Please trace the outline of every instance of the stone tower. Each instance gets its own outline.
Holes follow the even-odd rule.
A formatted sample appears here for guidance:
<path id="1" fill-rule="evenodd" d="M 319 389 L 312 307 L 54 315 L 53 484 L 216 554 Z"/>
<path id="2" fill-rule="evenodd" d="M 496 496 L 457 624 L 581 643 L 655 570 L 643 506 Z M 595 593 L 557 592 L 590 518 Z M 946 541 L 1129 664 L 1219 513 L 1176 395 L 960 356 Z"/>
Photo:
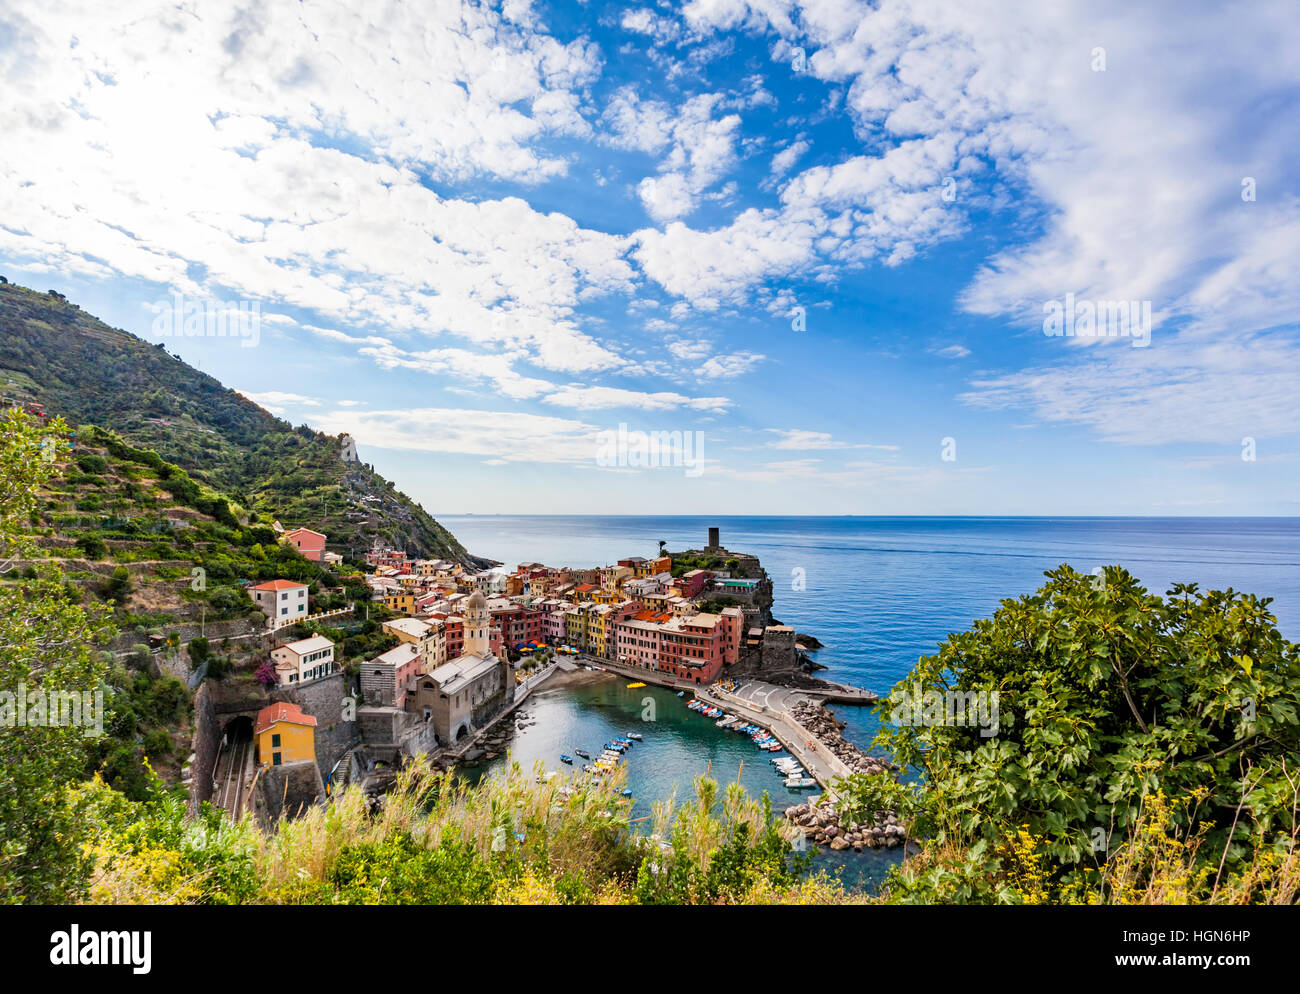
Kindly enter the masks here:
<path id="1" fill-rule="evenodd" d="M 344 434 L 340 436 L 340 444 L 341 448 L 340 455 L 342 460 L 346 463 L 359 463 L 359 460 L 354 439 L 348 434 Z"/>
<path id="2" fill-rule="evenodd" d="M 710 527 L 708 530 L 708 548 L 713 549 L 720 548 L 720 532 L 718 527 Z"/>
<path id="3" fill-rule="evenodd" d="M 468 598 L 463 611 L 464 639 L 463 653 L 467 655 L 477 653 L 489 653 L 489 613 L 485 596 L 481 591 L 475 591 Z"/>

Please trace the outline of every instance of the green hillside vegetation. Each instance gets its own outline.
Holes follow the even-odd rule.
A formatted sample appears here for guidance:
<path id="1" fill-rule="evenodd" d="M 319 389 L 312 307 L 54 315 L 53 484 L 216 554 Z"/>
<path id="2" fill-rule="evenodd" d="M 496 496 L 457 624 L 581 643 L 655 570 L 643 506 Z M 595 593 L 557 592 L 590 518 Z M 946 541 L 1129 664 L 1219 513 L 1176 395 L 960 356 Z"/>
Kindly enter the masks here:
<path id="1" fill-rule="evenodd" d="M 847 814 L 890 806 L 906 816 L 922 850 L 893 872 L 886 891 L 891 900 L 907 903 L 1296 903 L 1300 891 L 1300 647 L 1280 637 L 1268 598 L 1177 583 L 1164 598 L 1150 593 L 1121 567 L 1107 567 L 1102 576 L 1082 575 L 1062 565 L 1037 592 L 1003 602 L 993 617 L 948 637 L 937 654 L 926 656 L 881 704 L 882 726 L 876 741 L 899 763 L 922 774 L 911 786 L 860 775 L 844 786 L 842 806 Z M 997 695 L 996 734 L 986 734 L 991 724 L 943 717 L 954 702 L 991 700 Z M 916 715 L 916 700 L 943 701 L 933 718 Z"/>
<path id="2" fill-rule="evenodd" d="M 339 439 L 302 426 L 294 427 L 158 346 L 101 322 L 61 296 L 0 283 L 0 400 L 40 403 L 75 426 L 96 425 L 112 431 L 130 445 L 157 452 L 161 458 L 184 469 L 194 481 L 228 495 L 246 511 L 279 518 L 286 528 L 309 527 L 326 533 L 335 551 L 360 553 L 377 539 L 421 556 L 453 559 L 469 566 L 474 561 L 458 542 L 417 504 L 367 466 L 341 462 Z"/>
<path id="3" fill-rule="evenodd" d="M 308 583 L 314 612 L 369 603 L 363 570 L 351 563 L 329 571 L 281 543 L 266 525 L 156 453 L 131 446 L 115 434 L 92 426 L 61 436 L 63 448 L 46 461 L 49 469 L 27 522 L 31 547 L 0 582 L 16 584 L 35 578 L 43 567 L 57 564 L 64 592 L 73 603 L 95 606 L 114 633 L 104 648 L 116 650 L 103 685 L 113 714 L 108 736 L 95 740 L 86 762 L 112 785 L 139 799 L 145 792 L 144 758 L 169 782 L 179 781 L 192 732 L 192 692 L 180 678 L 200 667 L 205 678 L 245 682 L 253 692 L 257 666 L 265 660 L 261 639 L 222 638 L 223 628 L 260 633 L 265 621 L 244 589 L 246 585 L 280 577 Z M 376 605 L 370 619 L 346 615 L 284 631 L 286 639 L 324 633 L 339 645 L 339 663 L 354 673 L 361 662 L 397 643 L 379 627 L 390 613 Z M 213 637 L 182 643 L 177 632 L 202 620 Z M 164 645 L 151 648 L 150 640 L 166 639 Z"/>

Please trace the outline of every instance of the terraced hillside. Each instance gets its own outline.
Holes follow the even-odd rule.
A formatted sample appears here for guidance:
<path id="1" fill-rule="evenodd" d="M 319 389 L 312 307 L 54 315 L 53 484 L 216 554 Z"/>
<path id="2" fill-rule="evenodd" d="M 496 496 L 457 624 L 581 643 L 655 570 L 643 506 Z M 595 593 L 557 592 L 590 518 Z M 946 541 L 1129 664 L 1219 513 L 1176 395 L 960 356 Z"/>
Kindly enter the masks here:
<path id="1" fill-rule="evenodd" d="M 54 292 L 41 292 L 0 282 L 0 401 L 42 404 L 50 415 L 61 415 L 73 425 L 96 425 L 110 430 L 132 445 L 155 451 L 165 460 L 181 467 L 195 480 L 231 497 L 237 516 L 251 512 L 279 518 L 286 528 L 305 526 L 327 533 L 332 550 L 358 553 L 378 539 L 421 556 L 453 559 L 469 566 L 486 562 L 468 554 L 455 538 L 416 503 L 365 464 L 343 462 L 339 438 L 289 424 L 164 350 L 127 332 L 111 328 Z"/>

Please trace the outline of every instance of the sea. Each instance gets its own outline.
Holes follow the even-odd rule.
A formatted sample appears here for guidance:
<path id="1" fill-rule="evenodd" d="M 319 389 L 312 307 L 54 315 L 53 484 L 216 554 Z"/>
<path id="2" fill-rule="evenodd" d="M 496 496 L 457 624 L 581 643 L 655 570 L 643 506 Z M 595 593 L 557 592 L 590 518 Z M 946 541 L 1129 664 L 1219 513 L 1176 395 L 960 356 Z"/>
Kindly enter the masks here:
<path id="1" fill-rule="evenodd" d="M 813 658 L 827 669 L 819 675 L 885 694 L 949 635 L 993 614 L 1001 600 L 1031 593 L 1043 584 L 1045 571 L 1067 563 L 1084 574 L 1106 565 L 1122 565 L 1151 591 L 1162 594 L 1177 582 L 1196 582 L 1202 590 L 1231 588 L 1269 598 L 1283 636 L 1300 641 L 1300 518 L 840 517 L 552 516 L 463 515 L 438 518 L 470 552 L 514 566 L 522 561 L 577 567 L 606 565 L 630 556 L 654 556 L 662 539 L 669 551 L 705 547 L 710 527 L 718 527 L 723 547 L 758 556 L 774 584 L 773 616 L 824 643 Z M 689 711 L 674 693 L 654 688 L 627 690 L 626 681 L 612 678 L 597 684 L 539 690 L 520 710 L 510 745 L 510 760 L 562 770 L 558 755 L 583 747 L 595 755 L 606 740 L 636 729 L 645 735 L 627 754 L 628 784 L 635 796 L 634 817 L 648 819 L 655 801 L 691 799 L 697 776 L 739 781 L 756 797 L 766 792 L 778 811 L 809 793 L 786 789 L 767 760 L 744 736 L 716 729 L 711 721 Z M 854 886 L 874 886 L 899 855 L 889 850 L 856 854 L 818 853 L 815 864 Z M 848 739 L 872 753 L 878 721 L 872 708 L 835 705 Z M 467 772 L 474 777 L 490 775 L 508 760 L 502 758 Z"/>

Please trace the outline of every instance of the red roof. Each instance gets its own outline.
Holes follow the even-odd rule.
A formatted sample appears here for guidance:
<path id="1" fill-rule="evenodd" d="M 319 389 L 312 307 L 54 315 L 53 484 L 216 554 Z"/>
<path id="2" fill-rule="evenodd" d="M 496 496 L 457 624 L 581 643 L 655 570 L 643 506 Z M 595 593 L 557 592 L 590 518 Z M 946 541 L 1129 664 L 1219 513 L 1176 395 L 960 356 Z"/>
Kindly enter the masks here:
<path id="1" fill-rule="evenodd" d="M 576 590 L 580 592 L 586 592 L 595 589 L 595 584 L 582 584 L 577 586 Z"/>
<path id="2" fill-rule="evenodd" d="M 298 705 L 288 702 L 278 702 L 267 706 L 258 712 L 254 734 L 260 734 L 277 722 L 288 722 L 315 727 L 317 723 L 316 717 L 304 713 Z"/>
<path id="3" fill-rule="evenodd" d="M 276 591 L 293 589 L 307 585 L 287 580 L 278 579 L 260 584 L 250 589 L 257 590 L 265 590 Z"/>

